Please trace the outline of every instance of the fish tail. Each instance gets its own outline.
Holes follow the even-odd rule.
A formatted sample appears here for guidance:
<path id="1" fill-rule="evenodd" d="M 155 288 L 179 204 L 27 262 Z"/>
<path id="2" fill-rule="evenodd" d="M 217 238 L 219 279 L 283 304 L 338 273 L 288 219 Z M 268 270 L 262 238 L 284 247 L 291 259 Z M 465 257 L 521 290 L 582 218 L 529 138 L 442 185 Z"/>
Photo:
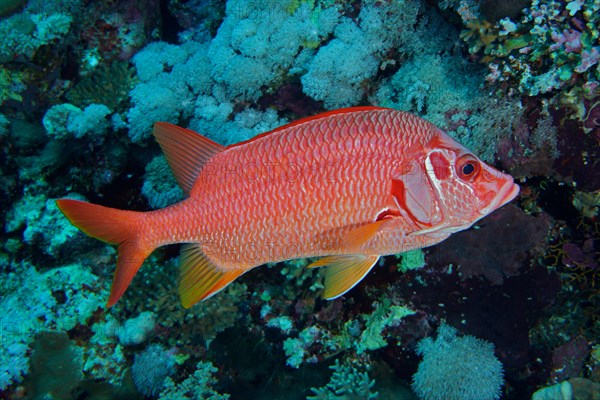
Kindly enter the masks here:
<path id="1" fill-rule="evenodd" d="M 118 244 L 118 259 L 107 307 L 113 306 L 124 293 L 142 264 L 156 247 L 144 233 L 147 220 L 145 213 L 115 209 L 77 200 L 67 199 L 60 199 L 55 202 L 59 208 L 72 224 L 88 235 L 110 244 Z"/>

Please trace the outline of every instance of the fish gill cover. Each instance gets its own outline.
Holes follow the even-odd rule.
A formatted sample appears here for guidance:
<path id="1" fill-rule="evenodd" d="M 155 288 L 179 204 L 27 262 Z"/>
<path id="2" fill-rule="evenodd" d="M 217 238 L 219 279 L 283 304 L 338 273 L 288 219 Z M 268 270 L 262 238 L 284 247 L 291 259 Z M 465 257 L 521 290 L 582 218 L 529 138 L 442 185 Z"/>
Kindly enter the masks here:
<path id="1" fill-rule="evenodd" d="M 410 382 L 423 381 L 425 357 L 432 359 L 442 331 L 450 329 L 484 347 L 486 354 L 471 355 L 495 372 L 489 398 L 513 399 L 550 398 L 570 392 L 575 399 L 600 393 L 599 246 L 598 236 L 600 109 L 600 5 L 594 0 L 509 1 L 498 7 L 484 0 L 393 0 L 177 1 L 173 0 L 67 1 L 0 1 L 0 109 L 2 246 L 0 250 L 0 398 L 96 398 L 108 393 L 111 398 L 414 398 L 441 398 L 448 392 L 444 382 L 412 391 Z M 177 247 L 155 251 L 135 278 L 126 296 L 110 310 L 105 308 L 116 257 L 115 249 L 82 235 L 60 212 L 53 200 L 63 196 L 142 212 L 177 201 L 181 195 L 150 132 L 158 120 L 188 127 L 223 145 L 237 143 L 295 120 L 335 108 L 367 105 L 388 107 L 411 112 L 437 125 L 482 159 L 514 176 L 522 188 L 519 198 L 448 241 L 414 254 L 385 257 L 355 289 L 333 301 L 322 300 L 323 271 L 305 268 L 309 260 L 294 260 L 253 270 L 214 297 L 185 310 L 177 296 Z M 461 356 L 445 358 L 448 372 L 463 365 Z M 502 364 L 504 383 L 498 391 L 498 361 Z M 461 394 L 470 388 L 451 387 Z"/>

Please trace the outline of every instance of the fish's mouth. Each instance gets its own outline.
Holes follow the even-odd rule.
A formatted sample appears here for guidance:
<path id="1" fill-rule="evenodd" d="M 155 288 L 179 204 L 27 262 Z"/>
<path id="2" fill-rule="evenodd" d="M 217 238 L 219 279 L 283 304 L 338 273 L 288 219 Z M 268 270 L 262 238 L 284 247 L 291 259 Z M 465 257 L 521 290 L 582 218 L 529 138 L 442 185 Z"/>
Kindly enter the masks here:
<path id="1" fill-rule="evenodd" d="M 507 180 L 490 203 L 479 212 L 483 215 L 486 215 L 496 209 L 501 207 L 511 201 L 519 194 L 520 188 L 518 185 L 514 183 L 514 179 L 509 175 L 507 175 Z"/>

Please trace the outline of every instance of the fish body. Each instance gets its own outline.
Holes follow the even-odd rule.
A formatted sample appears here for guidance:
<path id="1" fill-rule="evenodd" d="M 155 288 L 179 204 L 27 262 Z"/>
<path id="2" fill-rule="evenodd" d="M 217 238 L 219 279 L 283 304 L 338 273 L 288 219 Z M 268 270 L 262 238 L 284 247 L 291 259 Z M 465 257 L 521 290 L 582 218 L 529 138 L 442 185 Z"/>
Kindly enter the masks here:
<path id="1" fill-rule="evenodd" d="M 455 232 L 466 229 L 476 221 L 514 198 L 519 190 L 512 177 L 487 165 L 434 125 L 412 114 L 384 108 L 361 107 L 334 111 L 297 121 L 247 141 L 225 148 L 192 131 L 164 123 L 155 124 L 154 133 L 187 197 L 181 202 L 163 209 L 144 213 L 118 210 L 67 199 L 58 200 L 59 207 L 72 222 L 90 235 L 110 243 L 119 244 L 119 255 L 109 305 L 114 304 L 123 293 L 146 257 L 156 248 L 167 244 L 182 243 L 180 294 L 185 307 L 216 293 L 245 272 L 261 264 L 297 258 L 323 256 L 309 267 L 326 267 L 325 298 L 335 298 L 346 292 L 361 280 L 382 256 L 437 244 Z"/>

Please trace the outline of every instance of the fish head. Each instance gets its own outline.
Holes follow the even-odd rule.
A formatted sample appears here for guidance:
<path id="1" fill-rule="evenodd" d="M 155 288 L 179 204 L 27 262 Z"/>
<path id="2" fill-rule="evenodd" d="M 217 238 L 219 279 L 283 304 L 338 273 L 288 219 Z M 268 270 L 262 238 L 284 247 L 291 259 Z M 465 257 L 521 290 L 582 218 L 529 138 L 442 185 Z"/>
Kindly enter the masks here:
<path id="1" fill-rule="evenodd" d="M 398 214 L 413 222 L 415 229 L 410 235 L 426 235 L 433 239 L 440 240 L 455 232 L 467 229 L 477 221 L 515 198 L 519 192 L 519 187 L 511 176 L 496 169 L 482 161 L 466 148 L 439 129 L 430 141 L 413 152 L 409 163 L 397 171 L 392 178 L 391 191 L 398 209 Z"/>
<path id="2" fill-rule="evenodd" d="M 441 216 L 435 225 L 429 228 L 441 233 L 448 234 L 469 228 L 472 224 L 515 198 L 519 192 L 519 186 L 514 183 L 513 177 L 496 169 L 482 161 L 466 148 L 440 130 L 439 135 L 426 147 L 423 161 L 426 180 L 429 184 L 435 198 L 438 209 Z"/>

